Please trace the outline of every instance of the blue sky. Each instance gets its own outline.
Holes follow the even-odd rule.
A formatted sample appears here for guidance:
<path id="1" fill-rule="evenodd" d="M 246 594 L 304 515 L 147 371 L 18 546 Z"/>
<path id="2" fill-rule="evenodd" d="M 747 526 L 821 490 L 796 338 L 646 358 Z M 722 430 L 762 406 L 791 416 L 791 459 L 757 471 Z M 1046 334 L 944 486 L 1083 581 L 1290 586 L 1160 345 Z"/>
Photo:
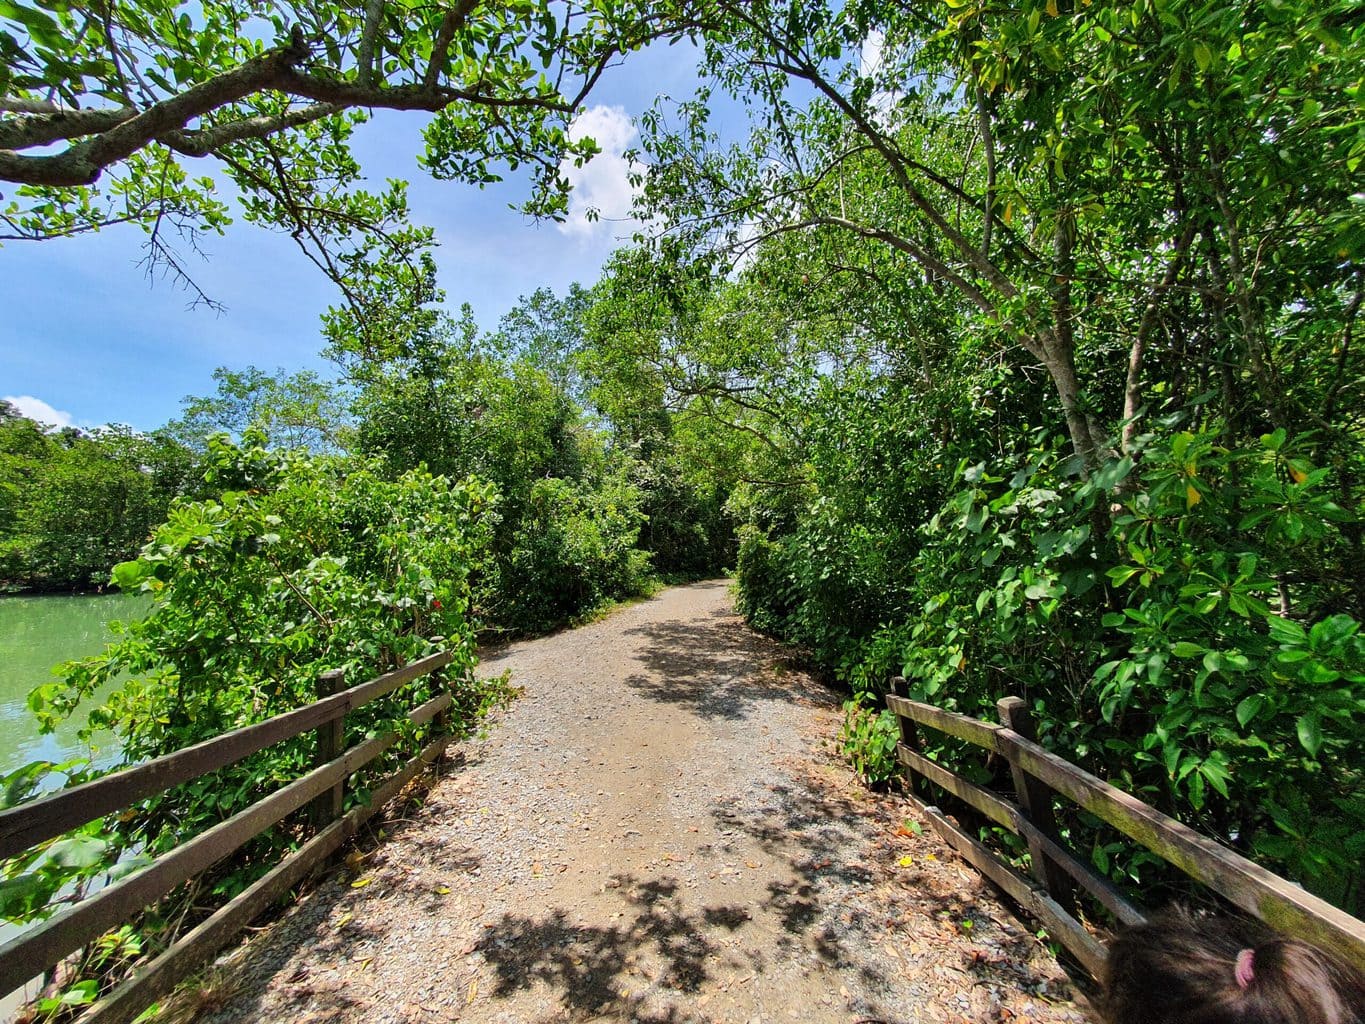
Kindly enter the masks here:
<path id="1" fill-rule="evenodd" d="M 212 392 L 211 372 L 218 366 L 330 370 L 320 357 L 319 314 L 336 299 L 334 289 L 286 237 L 239 222 L 206 243 L 209 261 L 195 264 L 196 281 L 228 310 L 220 316 L 206 309 L 186 310 L 189 297 L 168 280 L 149 281 L 138 263 L 143 235 L 135 226 L 59 241 L 5 245 L 0 253 L 0 397 L 22 398 L 29 414 L 87 427 L 113 421 L 151 430 L 178 414 L 182 396 Z M 355 152 L 368 177 L 378 183 L 389 177 L 408 179 L 414 221 L 435 227 L 440 280 L 453 307 L 470 301 L 480 322 L 489 329 L 523 295 L 545 285 L 562 294 L 574 280 L 590 285 L 626 227 L 606 220 L 591 226 L 579 215 L 566 226 L 533 222 L 508 207 L 526 196 L 525 182 L 515 177 L 481 191 L 458 183 L 433 181 L 417 166 L 422 116 L 381 111 L 357 136 Z M 681 98 L 693 89 L 695 53 L 688 46 L 660 46 L 635 55 L 605 76 L 590 99 L 588 116 L 600 144 L 615 139 L 617 151 L 631 141 L 627 117 L 639 116 L 662 92 Z M 586 195 L 609 214 L 613 204 L 627 203 L 622 161 L 606 151 L 581 174 L 579 207 Z"/>

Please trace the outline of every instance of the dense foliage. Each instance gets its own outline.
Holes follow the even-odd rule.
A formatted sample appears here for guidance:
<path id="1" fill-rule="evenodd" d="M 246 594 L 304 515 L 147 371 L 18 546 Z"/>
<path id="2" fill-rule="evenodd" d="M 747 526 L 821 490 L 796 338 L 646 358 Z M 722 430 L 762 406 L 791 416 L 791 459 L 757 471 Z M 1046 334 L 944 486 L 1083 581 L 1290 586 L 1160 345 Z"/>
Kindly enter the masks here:
<path id="1" fill-rule="evenodd" d="M 729 33 L 712 36 L 703 60 L 716 85 L 751 111 L 752 134 L 735 144 L 716 136 L 704 98 L 645 118 L 644 206 L 666 225 L 658 243 L 610 272 L 625 283 L 650 267 L 654 305 L 667 295 L 671 324 L 631 364 L 687 411 L 747 432 L 730 508 L 744 518 L 737 564 L 741 604 L 755 624 L 797 642 L 853 689 L 844 743 L 864 776 L 882 782 L 894 773 L 892 720 L 876 711 L 891 675 L 905 673 L 916 695 L 985 718 L 1005 693 L 1026 696 L 1050 746 L 1349 909 L 1364 899 L 1365 769 L 1356 740 L 1365 721 L 1362 379 L 1357 319 L 1365 292 L 1365 210 L 1358 195 L 1365 30 L 1346 4 L 1048 3 L 727 5 Z M 1076 814 L 1065 825 L 1101 868 L 1148 890 L 1168 877 L 1148 858 Z"/>
<path id="2" fill-rule="evenodd" d="M 411 472 L 389 481 L 365 464 L 271 454 L 250 431 L 242 448 L 215 438 L 208 452 L 210 499 L 177 501 L 137 558 L 115 566 L 114 579 L 126 591 L 147 594 L 152 607 L 101 654 L 64 665 L 57 679 L 34 690 L 29 704 L 46 724 L 74 714 L 92 729 L 112 729 L 125 762 L 137 763 L 316 700 L 319 673 L 340 668 L 349 686 L 439 649 L 454 655 L 441 680 L 426 677 L 347 715 L 348 743 L 398 728 L 413 742 L 425 734 L 402 720 L 409 708 L 446 686 L 457 698 L 453 727 L 461 731 L 475 722 L 497 689 L 473 682 L 474 631 L 469 612 L 471 573 L 486 553 L 495 494 L 490 485 Z M 69 886 L 82 888 L 111 871 L 123 875 L 252 804 L 313 766 L 313 734 L 305 733 L 7 861 L 0 872 L 0 916 L 18 922 L 52 912 L 52 899 Z M 256 838 L 237 856 L 158 905 L 109 944 L 88 950 L 66 999 L 77 1004 L 92 1000 L 100 978 L 123 961 L 168 942 L 191 910 L 234 895 L 296 845 L 307 821 L 292 819 Z M 27 797 L 53 766 L 37 764 L 4 778 L 4 804 Z M 392 756 L 365 769 L 350 788 L 351 800 L 365 800 L 367 780 L 392 762 Z M 74 781 L 83 774 L 77 765 L 60 766 Z"/>
<path id="3" fill-rule="evenodd" d="M 582 342 L 575 309 L 542 291 L 509 314 L 503 331 L 481 336 L 467 310 L 459 320 L 432 315 L 401 349 L 368 350 L 331 320 L 329 336 L 348 379 L 330 384 L 312 375 L 219 370 L 217 395 L 186 398 L 184 417 L 150 439 L 127 431 L 51 432 L 17 416 L 5 422 L 7 499 L 41 509 L 29 487 L 59 478 L 49 463 L 79 449 L 84 461 L 67 456 L 64 519 L 22 518 L 29 546 L 6 551 L 80 550 L 86 559 L 77 586 L 111 578 L 117 586 L 152 598 L 147 617 L 124 625 L 105 653 L 60 667 L 58 679 L 35 688 L 28 701 L 45 729 L 71 716 L 92 730 L 113 730 L 123 764 L 142 761 L 316 700 L 319 673 L 340 667 L 350 685 L 439 649 L 455 655 L 442 680 L 422 680 L 347 717 L 348 743 L 393 728 L 418 741 L 402 714 L 444 685 L 456 696 L 452 728 L 467 730 L 504 691 L 471 681 L 476 635 L 543 632 L 653 588 L 655 555 L 668 573 L 715 573 L 726 550 L 721 484 L 701 481 L 676 451 L 669 465 L 651 466 L 574 400 L 586 392 L 578 367 Z M 127 873 L 255 802 L 312 767 L 314 740 L 310 732 L 0 864 L 0 918 L 22 923 L 50 914 L 66 894 Z M 198 911 L 233 896 L 307 834 L 308 821 L 297 815 L 134 922 L 84 952 L 43 1006 L 63 1012 L 86 1005 L 134 960 L 170 942 Z M 125 486 L 147 490 L 160 478 L 149 453 L 174 452 L 183 477 L 139 518 L 130 504 L 110 504 L 86 449 L 141 455 L 118 464 Z M 88 776 L 86 765 L 37 762 L 0 777 L 0 807 L 28 799 L 63 775 L 69 785 Z M 352 784 L 353 799 L 365 799 L 367 780 L 392 767 L 391 758 L 366 769 Z M 114 540 L 96 548 L 79 532 L 108 521 Z M 73 500 L 88 491 L 98 508 Z"/>

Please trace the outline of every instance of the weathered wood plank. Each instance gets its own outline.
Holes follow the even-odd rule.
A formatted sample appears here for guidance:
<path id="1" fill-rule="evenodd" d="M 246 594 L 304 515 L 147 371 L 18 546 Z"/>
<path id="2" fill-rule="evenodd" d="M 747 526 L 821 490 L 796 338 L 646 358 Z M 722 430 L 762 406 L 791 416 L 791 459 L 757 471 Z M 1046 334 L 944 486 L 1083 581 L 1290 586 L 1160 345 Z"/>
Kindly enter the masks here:
<path id="1" fill-rule="evenodd" d="M 1106 957 L 1103 945 L 1096 939 L 1058 903 L 1028 879 L 997 859 L 993 852 L 957 827 L 935 806 L 923 806 L 923 812 L 936 832 L 969 862 L 1048 928 L 1050 933 L 1073 955 L 1091 975 L 1098 978 L 1102 972 Z"/>
<path id="2" fill-rule="evenodd" d="M 1038 833 L 1031 823 L 1023 820 L 1020 833 L 1024 838 L 1036 841 L 1053 861 L 1063 870 L 1082 888 L 1092 896 L 1122 924 L 1132 926 L 1146 923 L 1148 917 L 1141 909 L 1130 902 L 1113 883 L 1098 873 L 1086 862 L 1081 860 L 1074 852 L 1057 841 Z"/>
<path id="3" fill-rule="evenodd" d="M 1010 756 L 1012 748 L 1006 746 L 1005 753 L 1010 765 L 1016 800 L 1025 818 L 1035 826 L 1037 833 L 1054 840 L 1059 839 L 1052 802 L 1052 795 L 1046 786 L 1023 770 L 1015 758 Z M 1066 872 L 1053 862 L 1037 836 L 1025 837 L 1029 847 L 1032 872 L 1054 900 L 1070 911 L 1075 907 L 1072 881 Z M 1034 724 L 1025 701 L 1018 697 L 1010 696 L 997 701 L 997 709 L 1002 724 L 1030 740 L 1036 740 Z"/>
<path id="4" fill-rule="evenodd" d="M 77 1024 L 126 1024 L 192 974 L 235 937 L 248 924 L 307 877 L 359 830 L 360 826 L 402 791 L 423 768 L 435 762 L 454 738 L 445 734 L 432 742 L 407 764 L 372 792 L 371 803 L 353 808 L 200 924 L 149 963 L 138 969 L 129 979 L 86 1011 Z"/>
<path id="5" fill-rule="evenodd" d="M 1008 747 L 1023 769 L 1205 885 L 1282 933 L 1308 941 L 1332 952 L 1365 971 L 1365 923 L 1357 919 L 1131 796 L 1014 732 L 1005 729 L 997 736 L 1002 748 Z"/>
<path id="6" fill-rule="evenodd" d="M 893 695 L 887 695 L 887 705 L 895 713 L 946 734 L 992 751 L 998 751 L 996 736 L 1004 727 L 940 709 L 924 703 Z"/>
<path id="7" fill-rule="evenodd" d="M 360 743 L 331 762 L 312 771 L 158 858 L 153 864 L 114 883 L 0 946 L 0 991 L 10 992 L 34 975 L 130 917 L 178 885 L 199 874 L 337 782 L 355 772 L 401 739 L 398 733 L 392 732 Z M 421 706 L 409 716 L 414 722 L 425 723 L 451 703 L 450 694 L 442 694 Z"/>
<path id="8" fill-rule="evenodd" d="M 1017 805 L 957 775 L 901 745 L 897 750 L 901 763 L 912 771 L 917 772 L 982 813 L 996 823 L 1013 831 L 1030 843 L 1030 853 L 1034 843 L 1073 880 L 1090 894 L 1122 923 L 1132 925 L 1144 923 L 1146 916 L 1128 901 L 1111 882 L 1101 876 L 1058 840 L 1045 835 L 1028 820 Z"/>
<path id="9" fill-rule="evenodd" d="M 319 726 L 315 731 L 314 767 L 325 765 L 337 757 L 345 748 L 345 715 L 343 714 Z M 316 827 L 322 828 L 341 815 L 344 806 L 345 792 L 344 778 L 330 789 L 314 799 L 311 805 L 312 820 Z M 317 690 L 320 700 L 333 695 L 341 688 L 344 674 L 341 670 L 331 670 L 322 673 L 317 681 Z"/>
<path id="10" fill-rule="evenodd" d="M 922 752 L 917 726 L 912 718 L 905 715 L 897 715 L 896 719 L 899 729 L 900 745 L 917 754 Z M 909 689 L 907 681 L 904 676 L 894 676 L 891 681 L 891 693 L 899 698 L 909 699 Z M 912 772 L 907 779 L 911 792 L 921 797 L 929 795 L 922 778 Z"/>
<path id="11" fill-rule="evenodd" d="M 241 759 L 260 750 L 314 728 L 451 662 L 450 652 L 439 652 L 315 703 L 224 734 L 164 756 L 0 812 L 0 859 L 11 857 L 81 825 Z"/>
<path id="12" fill-rule="evenodd" d="M 956 774 L 902 745 L 897 749 L 901 763 L 985 815 L 991 820 L 1019 834 L 1022 815 L 1018 807 L 1006 801 L 998 795 Z"/>

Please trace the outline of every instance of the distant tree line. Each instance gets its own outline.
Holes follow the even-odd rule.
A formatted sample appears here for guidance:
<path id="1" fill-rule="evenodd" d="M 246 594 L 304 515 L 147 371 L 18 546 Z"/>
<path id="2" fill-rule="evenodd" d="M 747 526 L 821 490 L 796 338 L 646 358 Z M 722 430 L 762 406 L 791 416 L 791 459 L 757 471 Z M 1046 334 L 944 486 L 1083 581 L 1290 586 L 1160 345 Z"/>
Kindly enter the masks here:
<path id="1" fill-rule="evenodd" d="M 135 553 L 156 525 L 164 519 L 171 500 L 194 486 L 195 453 L 165 434 L 143 435 L 125 428 L 109 427 L 86 431 L 71 427 L 54 430 L 23 416 L 9 403 L 0 402 L 0 586 L 44 590 L 83 590 L 108 584 L 111 565 Z"/>
<path id="2" fill-rule="evenodd" d="M 623 432 L 591 404 L 584 331 L 591 295 L 577 286 L 562 300 L 545 288 L 523 299 L 492 332 L 480 332 L 467 306 L 456 317 L 440 311 L 437 293 L 405 319 L 404 334 L 382 350 L 358 341 L 351 322 L 334 315 L 329 322 L 329 352 L 341 372 L 331 381 L 314 372 L 217 369 L 215 393 L 184 398 L 182 416 L 146 435 L 124 427 L 51 429 L 22 416 L 10 405 L 0 409 L 0 583 L 13 590 L 85 590 L 108 586 L 113 565 L 135 556 L 175 503 L 214 497 L 209 441 L 219 435 L 239 442 L 251 432 L 269 449 L 297 460 L 324 459 L 342 466 L 373 467 L 391 480 L 419 468 L 457 481 L 474 476 L 497 489 L 489 559 L 473 575 L 474 617 L 486 631 L 533 632 L 561 625 L 608 602 L 647 592 L 658 581 L 719 572 L 734 553 L 733 528 L 724 509 L 728 486 L 681 456 L 666 416 Z"/>

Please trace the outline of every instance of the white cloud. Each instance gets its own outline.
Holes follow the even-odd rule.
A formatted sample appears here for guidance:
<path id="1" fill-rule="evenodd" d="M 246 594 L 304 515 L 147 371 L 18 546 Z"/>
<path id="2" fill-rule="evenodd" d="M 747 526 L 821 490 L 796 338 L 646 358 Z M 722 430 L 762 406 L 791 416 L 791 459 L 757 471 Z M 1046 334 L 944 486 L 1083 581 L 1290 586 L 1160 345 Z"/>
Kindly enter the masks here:
<path id="1" fill-rule="evenodd" d="M 886 38 L 883 31 L 876 29 L 871 29 L 862 41 L 860 52 L 860 62 L 859 73 L 861 77 L 871 78 L 875 81 L 885 77 Z M 903 94 L 894 89 L 877 89 L 873 93 L 870 100 L 875 116 L 883 128 L 889 127 L 895 108 Z"/>
<path id="2" fill-rule="evenodd" d="M 885 34 L 880 30 L 871 28 L 861 44 L 860 57 L 860 75 L 867 77 L 873 76 L 880 70 L 885 44 Z"/>
<path id="3" fill-rule="evenodd" d="M 561 164 L 561 171 L 573 187 L 567 218 L 557 228 L 564 234 L 587 240 L 626 233 L 619 221 L 629 221 L 636 191 L 629 180 L 632 162 L 623 155 L 638 134 L 634 123 L 623 107 L 597 105 L 586 110 L 575 119 L 569 130 L 570 139 L 576 141 L 590 136 L 601 151 L 582 167 L 575 167 L 571 160 Z"/>
<path id="4" fill-rule="evenodd" d="M 74 426 L 75 422 L 70 413 L 56 409 L 45 401 L 30 395 L 2 396 L 0 400 L 10 403 L 25 417 L 58 428 Z"/>

